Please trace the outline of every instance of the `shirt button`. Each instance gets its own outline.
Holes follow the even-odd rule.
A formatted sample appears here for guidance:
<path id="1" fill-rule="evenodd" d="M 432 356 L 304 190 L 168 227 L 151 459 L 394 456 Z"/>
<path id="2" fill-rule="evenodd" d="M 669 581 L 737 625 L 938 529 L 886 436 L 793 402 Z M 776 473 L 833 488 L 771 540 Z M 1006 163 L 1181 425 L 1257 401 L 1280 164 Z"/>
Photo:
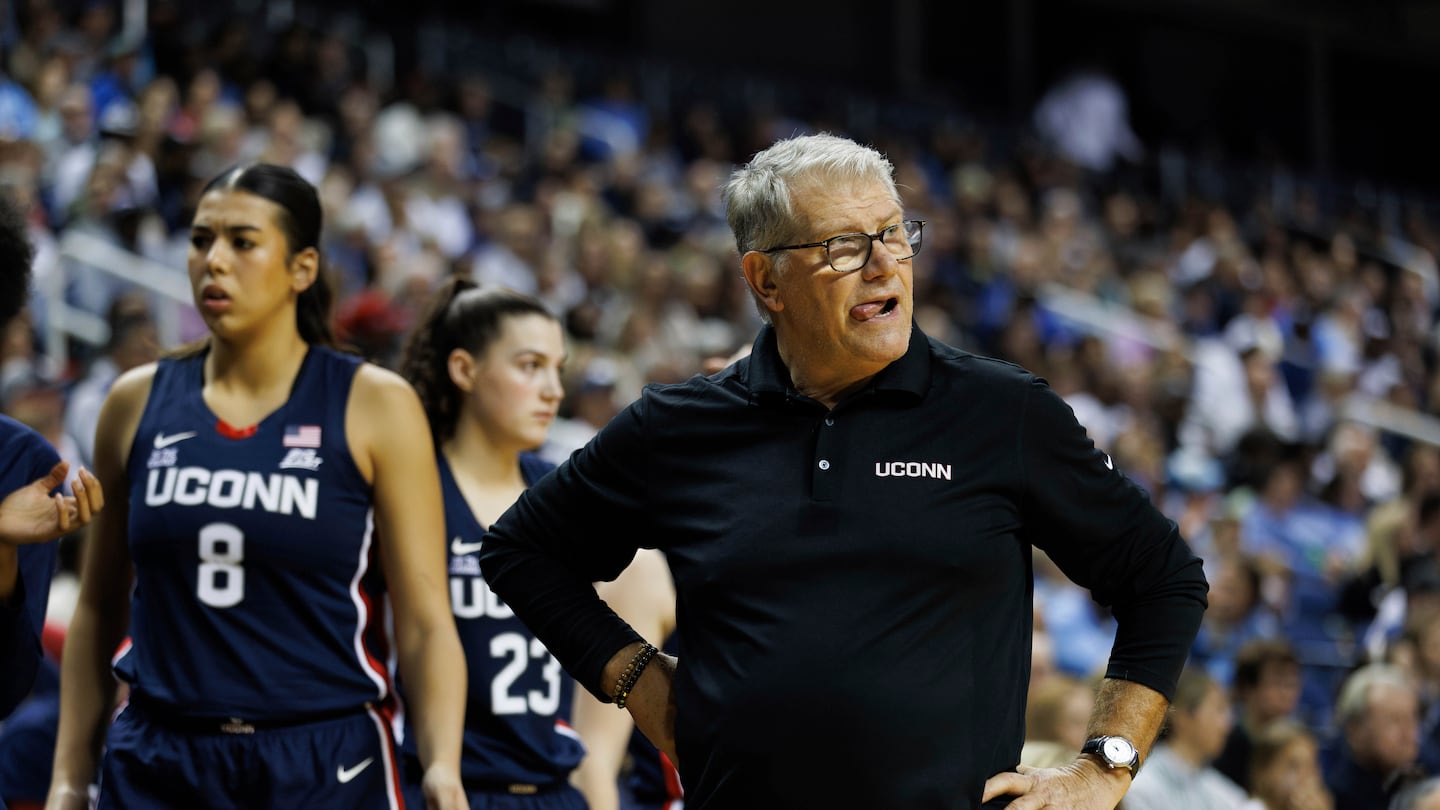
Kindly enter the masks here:
<path id="1" fill-rule="evenodd" d="M 819 468 L 823 471 L 830 469 L 830 463 L 827 459 L 823 459 L 818 462 Z"/>
<path id="2" fill-rule="evenodd" d="M 835 422 L 834 418 L 827 416 L 824 420 L 824 424 L 827 426 L 833 426 Z"/>

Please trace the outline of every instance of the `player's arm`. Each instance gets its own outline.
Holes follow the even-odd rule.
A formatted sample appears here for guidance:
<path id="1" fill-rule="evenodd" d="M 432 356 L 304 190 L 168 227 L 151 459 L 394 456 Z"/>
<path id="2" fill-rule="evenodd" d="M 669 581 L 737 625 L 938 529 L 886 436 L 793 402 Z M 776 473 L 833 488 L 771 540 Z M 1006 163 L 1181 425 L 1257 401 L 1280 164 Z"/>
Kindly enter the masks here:
<path id="1" fill-rule="evenodd" d="M 586 754 L 573 776 L 573 782 L 584 796 L 592 810 L 619 810 L 617 778 L 625 759 L 634 724 L 631 714 L 600 702 L 583 689 L 578 689 L 575 699 L 573 725 L 586 745 Z M 675 597 L 671 576 L 664 558 L 660 551 L 641 549 L 627 568 L 614 581 L 597 583 L 597 592 L 616 613 L 644 637 L 661 642 L 674 630 Z"/>
<path id="2" fill-rule="evenodd" d="M 399 666 L 406 682 L 420 760 L 425 766 L 425 790 L 432 807 L 460 807 L 465 801 L 459 770 L 467 680 L 464 656 L 450 608 L 446 572 L 444 511 L 438 473 L 425 414 L 413 389 L 398 374 L 367 364 L 358 371 L 347 414 L 347 433 L 361 469 L 372 480 L 379 554 L 393 606 Z"/>
<path id="3" fill-rule="evenodd" d="M 90 472 L 82 469 L 75 482 L 75 496 L 51 495 L 63 484 L 69 466 L 47 445 L 40 446 L 41 439 L 35 438 L 33 443 L 7 443 L 7 449 L 13 447 L 21 462 L 30 462 L 29 475 L 53 463 L 49 472 L 14 490 L 0 502 L 0 660 L 6 663 L 0 666 L 0 720 L 9 715 L 31 690 L 42 658 L 40 639 L 44 609 L 49 591 L 54 549 L 42 551 L 22 565 L 19 545 L 45 543 L 85 526 L 103 503 L 100 485 Z"/>
<path id="4" fill-rule="evenodd" d="M 115 381 L 101 410 L 96 429 L 94 473 L 102 490 L 112 494 L 110 503 L 91 524 L 82 555 L 80 592 L 66 635 L 61 678 L 61 708 L 52 780 L 46 808 L 87 808 L 89 785 L 94 781 L 99 752 L 118 687 L 111 671 L 111 659 L 128 631 L 133 570 L 127 540 L 129 502 L 126 463 L 153 380 L 155 365 L 146 365 L 126 373 Z"/>

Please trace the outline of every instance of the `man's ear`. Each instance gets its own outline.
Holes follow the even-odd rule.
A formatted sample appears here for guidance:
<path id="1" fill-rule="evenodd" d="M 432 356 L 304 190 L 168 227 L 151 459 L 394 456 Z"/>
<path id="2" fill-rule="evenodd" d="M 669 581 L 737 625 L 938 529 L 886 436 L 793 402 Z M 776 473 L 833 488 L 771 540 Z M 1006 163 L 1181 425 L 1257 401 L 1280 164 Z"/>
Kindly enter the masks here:
<path id="1" fill-rule="evenodd" d="M 778 312 L 783 309 L 783 303 L 779 297 L 777 270 L 774 259 L 770 255 L 757 251 L 748 251 L 742 258 L 742 272 L 753 295 L 771 312 Z"/>
<path id="2" fill-rule="evenodd" d="M 447 359 L 447 369 L 450 380 L 461 391 L 468 393 L 472 390 L 476 363 L 472 354 L 464 349 L 457 348 L 452 350 Z"/>
<path id="3" fill-rule="evenodd" d="M 290 269 L 292 276 L 292 287 L 297 294 L 302 293 L 314 284 L 318 277 L 320 266 L 318 249 L 312 247 L 308 247 L 294 255 L 290 261 Z"/>

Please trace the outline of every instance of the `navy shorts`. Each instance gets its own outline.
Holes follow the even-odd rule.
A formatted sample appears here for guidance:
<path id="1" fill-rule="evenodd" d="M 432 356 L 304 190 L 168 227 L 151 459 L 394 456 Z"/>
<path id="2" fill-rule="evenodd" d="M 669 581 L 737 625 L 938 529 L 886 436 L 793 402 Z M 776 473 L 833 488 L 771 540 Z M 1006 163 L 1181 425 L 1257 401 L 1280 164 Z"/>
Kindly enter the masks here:
<path id="1" fill-rule="evenodd" d="M 401 810 L 405 807 L 391 727 L 381 714 L 370 707 L 332 719 L 270 728 L 231 726 L 228 730 L 184 728 L 130 704 L 109 727 L 101 769 L 98 810 L 147 808 L 335 808 L 339 810 Z"/>

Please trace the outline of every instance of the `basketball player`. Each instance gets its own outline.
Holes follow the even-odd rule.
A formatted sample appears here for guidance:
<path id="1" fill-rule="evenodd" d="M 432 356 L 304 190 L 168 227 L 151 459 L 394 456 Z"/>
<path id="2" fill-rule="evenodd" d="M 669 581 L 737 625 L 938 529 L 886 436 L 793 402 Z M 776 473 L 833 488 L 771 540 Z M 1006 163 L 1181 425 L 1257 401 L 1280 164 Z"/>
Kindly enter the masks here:
<path id="1" fill-rule="evenodd" d="M 536 300 L 504 288 L 478 289 L 472 282 L 454 278 L 439 290 L 407 343 L 401 369 L 420 395 L 433 435 L 442 484 L 449 557 L 449 597 L 466 656 L 469 682 L 461 772 L 471 808 L 519 810 L 584 810 L 586 802 L 567 780 L 585 752 L 569 721 L 574 685 L 553 656 L 491 591 L 479 572 L 478 554 L 486 527 L 512 504 L 519 494 L 553 467 L 531 452 L 543 443 L 563 397 L 560 374 L 566 353 L 560 322 Z"/>
<path id="2" fill-rule="evenodd" d="M 576 696 L 574 725 L 586 747 L 586 755 L 576 773 L 575 782 L 593 810 L 619 810 L 623 805 L 637 810 L 680 810 L 683 806 L 683 793 L 674 764 L 637 730 L 629 713 L 615 711 L 584 692 Z M 614 581 L 595 584 L 601 598 L 637 631 L 648 638 L 663 639 L 662 650 L 673 655 L 679 649 L 675 633 L 676 621 L 675 588 L 663 552 L 653 549 L 640 549 L 629 566 Z M 624 778 L 624 790 L 630 801 L 622 803 L 620 778 Z"/>
<path id="3" fill-rule="evenodd" d="M 84 808 L 101 740 L 98 807 L 402 808 L 395 740 L 397 702 L 388 675 L 389 621 L 375 595 L 389 589 L 399 671 L 407 678 L 416 746 L 424 768 L 425 800 L 434 809 L 464 806 L 458 770 L 465 665 L 440 584 L 444 578 L 439 483 L 425 440 L 423 411 L 413 390 L 397 375 L 333 349 L 328 317 L 331 292 L 320 264 L 321 208 L 315 189 L 289 168 L 260 164 L 230 168 L 205 186 L 192 221 L 188 267 L 194 298 L 210 335 L 179 355 L 126 372 L 116 381 L 99 416 L 95 473 L 107 490 L 127 494 L 102 515 L 83 562 L 81 592 L 63 654 L 61 719 L 49 808 Z M 130 697 L 102 737 L 115 689 L 111 656 Z"/>
<path id="4" fill-rule="evenodd" d="M 40 640 L 57 549 L 52 541 L 89 523 L 103 505 L 103 491 L 91 472 L 81 469 L 73 486 L 73 496 L 58 492 L 69 470 L 52 446 L 33 429 L 0 414 L 0 518 L 0 721 L 7 717 L 30 692 L 41 662 Z M 28 298 L 33 250 L 24 219 L 7 198 L 0 194 L 0 336 L 24 306 Z"/>

